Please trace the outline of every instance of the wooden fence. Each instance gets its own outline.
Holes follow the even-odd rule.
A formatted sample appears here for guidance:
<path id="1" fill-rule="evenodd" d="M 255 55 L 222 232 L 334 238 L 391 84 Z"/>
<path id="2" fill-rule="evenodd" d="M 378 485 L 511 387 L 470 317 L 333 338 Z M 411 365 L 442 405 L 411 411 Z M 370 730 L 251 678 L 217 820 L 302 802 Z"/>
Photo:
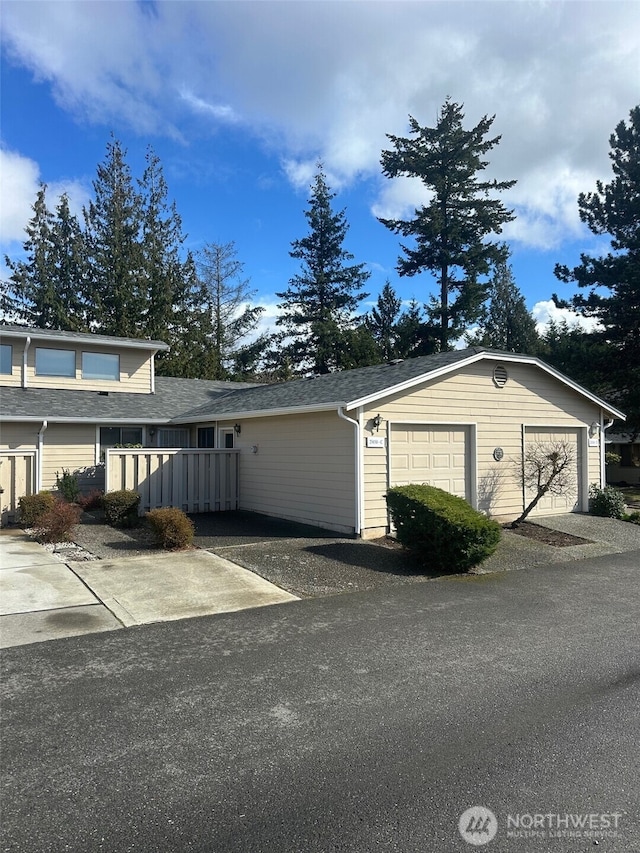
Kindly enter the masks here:
<path id="1" fill-rule="evenodd" d="M 239 450 L 183 449 L 131 449 L 115 448 L 106 450 L 105 488 L 107 492 L 123 489 L 136 490 L 141 496 L 140 515 L 154 508 L 173 506 L 190 513 L 214 512 L 238 509 Z"/>
<path id="2" fill-rule="evenodd" d="M 0 450 L 0 515 L 2 527 L 15 519 L 19 498 L 23 496 L 33 494 L 36 489 L 37 450 Z"/>

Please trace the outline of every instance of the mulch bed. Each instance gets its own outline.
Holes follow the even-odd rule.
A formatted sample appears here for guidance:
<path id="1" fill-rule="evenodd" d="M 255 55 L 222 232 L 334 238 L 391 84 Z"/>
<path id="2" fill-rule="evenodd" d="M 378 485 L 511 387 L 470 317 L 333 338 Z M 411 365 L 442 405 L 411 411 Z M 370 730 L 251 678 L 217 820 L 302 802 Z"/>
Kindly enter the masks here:
<path id="1" fill-rule="evenodd" d="M 592 541 L 566 533 L 550 529 L 530 522 L 522 522 L 517 528 L 513 528 L 509 525 L 505 525 L 504 528 L 518 535 L 544 543 L 556 547 L 565 547 L 586 544 L 592 544 Z"/>

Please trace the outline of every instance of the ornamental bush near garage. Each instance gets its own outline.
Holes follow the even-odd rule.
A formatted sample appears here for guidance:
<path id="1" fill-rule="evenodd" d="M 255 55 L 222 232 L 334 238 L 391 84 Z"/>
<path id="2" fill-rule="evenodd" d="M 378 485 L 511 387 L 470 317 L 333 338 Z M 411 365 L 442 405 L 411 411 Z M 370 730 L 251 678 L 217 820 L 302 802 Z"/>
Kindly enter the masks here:
<path id="1" fill-rule="evenodd" d="M 501 528 L 497 523 L 473 509 L 466 501 L 443 490 L 427 485 L 410 484 L 389 489 L 386 498 L 398 541 L 418 558 L 423 565 L 445 572 L 462 572 L 478 565 L 495 551 L 501 536 Z"/>

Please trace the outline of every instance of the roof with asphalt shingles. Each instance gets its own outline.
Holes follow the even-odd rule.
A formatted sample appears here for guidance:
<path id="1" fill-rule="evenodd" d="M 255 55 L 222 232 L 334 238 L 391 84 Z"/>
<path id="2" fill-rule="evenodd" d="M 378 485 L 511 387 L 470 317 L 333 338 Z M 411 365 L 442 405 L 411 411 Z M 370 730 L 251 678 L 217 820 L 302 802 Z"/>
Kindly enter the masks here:
<path id="1" fill-rule="evenodd" d="M 112 392 L 106 394 L 95 391 L 40 388 L 10 388 L 4 387 L 0 389 L 0 404 L 4 419 L 9 417 L 13 420 L 20 418 L 79 421 L 111 421 L 134 420 L 142 422 L 160 421 L 167 422 L 176 415 L 195 406 L 211 405 L 214 400 L 222 397 L 238 387 L 238 383 L 208 380 L 186 379 L 158 376 L 155 380 L 156 394 Z M 249 389 L 256 386 L 248 383 L 240 386 Z"/>

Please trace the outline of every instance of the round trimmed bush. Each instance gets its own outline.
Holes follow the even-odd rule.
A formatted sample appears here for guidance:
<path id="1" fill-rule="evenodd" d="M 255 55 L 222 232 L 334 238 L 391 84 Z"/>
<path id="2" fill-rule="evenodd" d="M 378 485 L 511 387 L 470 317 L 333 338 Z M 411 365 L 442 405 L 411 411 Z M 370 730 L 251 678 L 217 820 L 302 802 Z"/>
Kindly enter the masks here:
<path id="1" fill-rule="evenodd" d="M 146 515 L 146 519 L 154 534 L 156 543 L 167 550 L 179 550 L 188 547 L 192 542 L 194 534 L 194 524 L 182 510 L 174 507 L 153 509 Z"/>
<path id="2" fill-rule="evenodd" d="M 611 486 L 601 488 L 594 484 L 589 488 L 589 512 L 593 515 L 618 519 L 622 519 L 627 511 L 627 507 L 624 497 L 621 492 Z"/>

